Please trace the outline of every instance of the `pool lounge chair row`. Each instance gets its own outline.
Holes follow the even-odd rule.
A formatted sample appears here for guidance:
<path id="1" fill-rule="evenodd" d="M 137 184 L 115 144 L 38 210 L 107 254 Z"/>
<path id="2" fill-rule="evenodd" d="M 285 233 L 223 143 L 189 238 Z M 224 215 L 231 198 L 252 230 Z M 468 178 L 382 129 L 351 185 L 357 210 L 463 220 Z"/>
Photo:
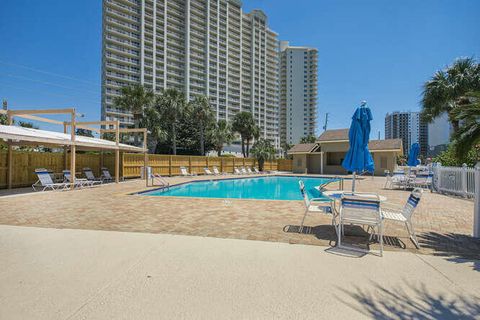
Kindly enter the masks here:
<path id="1" fill-rule="evenodd" d="M 35 170 L 35 174 L 37 175 L 38 181 L 33 184 L 31 188 L 35 191 L 58 190 L 69 190 L 72 185 L 72 176 L 70 170 L 63 170 L 63 181 L 59 182 L 55 182 L 53 173 L 44 168 L 40 168 Z M 102 168 L 102 175 L 100 178 L 96 178 L 90 168 L 84 168 L 83 171 L 86 177 L 87 178 L 75 178 L 74 187 L 78 188 L 91 187 L 101 184 L 105 182 L 110 182 L 114 180 L 107 168 Z"/>
<path id="2" fill-rule="evenodd" d="M 255 167 L 252 168 L 247 166 L 248 167 L 235 167 L 234 170 L 233 174 L 240 175 L 245 175 L 260 174 L 263 172 L 257 171 L 259 170 Z M 211 171 L 208 167 L 203 168 L 205 175 L 215 175 L 213 176 L 222 175 L 226 175 L 230 173 L 224 172 L 220 172 L 217 166 L 213 166 Z M 190 173 L 186 167 L 180 167 L 180 172 L 182 176 L 196 176 L 197 174 L 193 172 L 194 173 Z"/>

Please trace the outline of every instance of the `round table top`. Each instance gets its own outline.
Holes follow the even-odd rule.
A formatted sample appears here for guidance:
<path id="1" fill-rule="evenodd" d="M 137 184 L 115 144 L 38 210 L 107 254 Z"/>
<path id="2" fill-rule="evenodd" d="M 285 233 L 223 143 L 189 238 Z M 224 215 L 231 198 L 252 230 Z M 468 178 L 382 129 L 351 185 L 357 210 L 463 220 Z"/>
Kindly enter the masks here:
<path id="1" fill-rule="evenodd" d="M 337 190 L 335 191 L 323 191 L 322 194 L 332 199 L 333 200 L 340 200 L 343 195 L 345 194 L 352 195 L 351 191 L 347 191 Z M 377 196 L 376 194 L 360 193 L 359 193 L 352 194 L 359 197 L 373 197 Z M 387 201 L 387 197 L 380 195 L 378 195 L 379 199 L 380 202 L 384 202 Z"/>

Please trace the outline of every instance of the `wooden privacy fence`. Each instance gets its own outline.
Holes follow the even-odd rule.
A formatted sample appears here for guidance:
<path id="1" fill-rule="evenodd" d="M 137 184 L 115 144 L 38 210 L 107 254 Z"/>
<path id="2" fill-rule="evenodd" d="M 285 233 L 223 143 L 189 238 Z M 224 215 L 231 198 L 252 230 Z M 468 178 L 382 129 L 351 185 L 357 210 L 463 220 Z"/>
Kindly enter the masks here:
<path id="1" fill-rule="evenodd" d="M 169 155 L 162 155 L 154 154 L 148 156 L 148 166 L 152 167 L 152 172 L 165 176 L 180 175 L 180 167 L 186 167 L 191 173 L 204 174 L 203 168 L 207 167 L 211 170 L 215 166 L 222 172 L 233 173 L 235 167 L 240 167 L 247 166 L 254 167 L 259 165 L 255 159 L 249 158 L 217 157 Z M 133 154 L 125 153 L 122 158 L 123 176 L 127 178 L 139 177 L 141 174 L 141 169 L 144 164 L 144 159 L 142 154 Z M 292 171 L 292 160 L 281 159 L 264 162 L 264 170 Z"/>
<path id="2" fill-rule="evenodd" d="M 61 173 L 65 168 L 69 168 L 70 162 L 70 155 L 65 158 L 63 153 L 23 151 L 13 150 L 13 160 L 12 187 L 20 187 L 29 186 L 38 180 L 34 172 L 38 168 L 44 168 L 52 171 L 56 173 Z M 114 169 L 114 154 L 104 154 L 102 161 L 102 156 L 97 153 L 76 153 L 76 167 L 77 177 L 81 177 L 82 168 L 87 167 L 91 168 L 95 175 L 99 176 L 101 167 L 107 167 L 113 175 Z M 7 188 L 7 152 L 2 150 L 0 153 L 0 188 Z"/>
<path id="3" fill-rule="evenodd" d="M 226 172 L 233 173 L 235 167 L 250 166 L 258 166 L 256 159 L 245 158 L 210 157 L 196 156 L 179 156 L 153 154 L 148 156 L 148 166 L 152 167 L 154 173 L 156 173 L 167 176 L 180 174 L 180 167 L 185 166 L 190 172 L 194 172 L 198 174 L 204 174 L 203 168 L 208 166 L 211 170 L 215 165 L 221 172 Z M 45 168 L 59 174 L 64 168 L 69 168 L 70 160 L 69 154 L 66 160 L 63 153 L 45 152 L 23 151 L 13 150 L 13 187 L 22 187 L 29 186 L 36 182 L 37 178 L 34 172 L 36 168 Z M 114 154 L 108 153 L 76 153 L 76 167 L 77 177 L 83 177 L 82 170 L 85 167 L 90 167 L 96 176 L 100 176 L 100 167 L 107 167 L 113 175 L 115 159 Z M 120 176 L 127 178 L 132 178 L 140 176 L 141 169 L 144 165 L 144 154 L 136 154 L 124 153 L 120 160 Z M 292 171 L 292 160 L 279 159 L 266 162 L 263 170 Z M 7 152 L 0 149 L 0 188 L 7 188 Z"/>

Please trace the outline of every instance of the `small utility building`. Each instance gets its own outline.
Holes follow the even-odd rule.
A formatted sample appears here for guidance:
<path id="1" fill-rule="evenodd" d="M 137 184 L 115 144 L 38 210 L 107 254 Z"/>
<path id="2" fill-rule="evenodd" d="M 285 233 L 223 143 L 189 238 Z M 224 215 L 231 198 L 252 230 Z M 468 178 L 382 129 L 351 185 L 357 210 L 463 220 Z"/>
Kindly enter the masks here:
<path id="1" fill-rule="evenodd" d="M 315 143 L 307 144 L 298 144 L 292 147 L 287 153 L 293 156 L 293 161 L 292 168 L 294 173 L 331 174 L 348 174 L 341 164 L 349 148 L 349 136 L 348 138 L 349 129 L 337 129 L 325 131 L 321 134 Z M 369 149 L 375 162 L 375 175 L 383 175 L 386 170 L 394 171 L 396 165 L 397 157 L 403 155 L 402 139 L 386 139 L 384 140 L 371 140 L 369 143 Z"/>

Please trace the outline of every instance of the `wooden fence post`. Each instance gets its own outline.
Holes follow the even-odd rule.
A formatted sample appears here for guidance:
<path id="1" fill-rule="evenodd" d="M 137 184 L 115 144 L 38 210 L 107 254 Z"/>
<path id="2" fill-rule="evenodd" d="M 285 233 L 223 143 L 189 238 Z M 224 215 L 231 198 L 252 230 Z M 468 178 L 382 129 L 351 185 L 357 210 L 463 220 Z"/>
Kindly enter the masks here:
<path id="1" fill-rule="evenodd" d="M 207 157 L 205 158 L 206 162 L 206 167 L 209 168 L 209 157 Z"/>
<path id="2" fill-rule="evenodd" d="M 172 157 L 170 154 L 169 159 L 169 169 L 168 167 L 169 171 L 169 175 L 171 178 L 172 174 Z"/>
<path id="3" fill-rule="evenodd" d="M 192 173 L 192 167 L 191 156 L 188 157 L 189 165 L 189 173 Z"/>

